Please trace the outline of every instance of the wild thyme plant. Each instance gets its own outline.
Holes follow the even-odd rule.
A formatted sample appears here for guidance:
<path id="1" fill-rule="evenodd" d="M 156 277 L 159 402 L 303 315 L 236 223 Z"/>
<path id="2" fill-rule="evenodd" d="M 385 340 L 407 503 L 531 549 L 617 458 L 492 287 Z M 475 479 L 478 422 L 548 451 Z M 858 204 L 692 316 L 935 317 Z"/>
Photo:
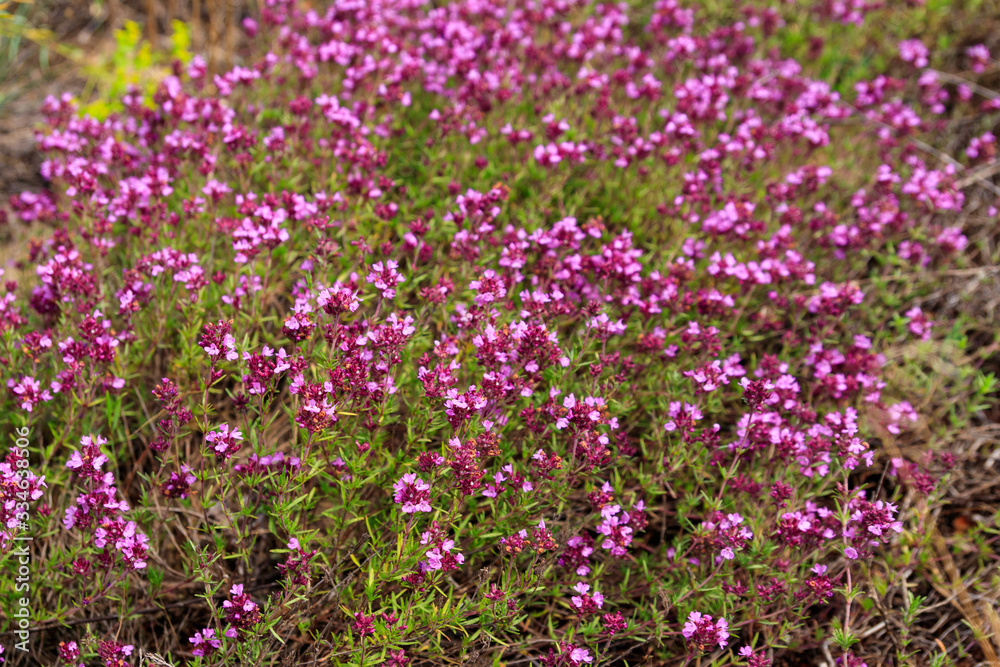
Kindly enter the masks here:
<path id="1" fill-rule="evenodd" d="M 335 1 L 325 6 L 268 0 L 244 24 L 248 38 L 245 64 L 211 76 L 201 57 L 176 67 L 147 106 L 137 90 L 123 97 L 124 112 L 100 121 L 79 113 L 69 95 L 47 101 L 38 142 L 51 190 L 13 198 L 9 225 L 30 225 L 34 238 L 7 275 L 0 310 L 6 421 L 33 434 L 31 460 L 11 454 L 0 467 L 0 549 L 9 553 L 19 535 L 34 535 L 36 594 L 30 649 L 44 664 L 138 666 L 140 648 L 192 665 L 306 664 L 409 665 L 484 660 L 499 664 L 768 664 L 782 652 L 831 650 L 842 665 L 862 664 L 863 586 L 871 563 L 925 519 L 897 508 L 903 488 L 932 497 L 952 461 L 946 456 L 904 462 L 870 438 L 904 434 L 918 422 L 917 400 L 887 378 L 886 345 L 939 336 L 937 323 L 915 303 L 897 304 L 900 329 L 887 326 L 873 277 L 948 266 L 969 244 L 957 218 L 967 201 L 960 170 L 994 158 L 994 135 L 978 134 L 955 164 L 943 164 L 911 139 L 933 130 L 945 107 L 995 114 L 997 101 L 927 73 L 927 47 L 902 41 L 895 66 L 913 68 L 911 81 L 878 74 L 838 91 L 817 74 L 822 39 L 798 60 L 781 53 L 786 17 L 806 17 L 817 30 L 857 30 L 875 2 L 738 3 L 711 19 L 693 2 L 595 4 L 578 0 Z M 971 67 L 992 65 L 987 49 L 970 49 Z"/>

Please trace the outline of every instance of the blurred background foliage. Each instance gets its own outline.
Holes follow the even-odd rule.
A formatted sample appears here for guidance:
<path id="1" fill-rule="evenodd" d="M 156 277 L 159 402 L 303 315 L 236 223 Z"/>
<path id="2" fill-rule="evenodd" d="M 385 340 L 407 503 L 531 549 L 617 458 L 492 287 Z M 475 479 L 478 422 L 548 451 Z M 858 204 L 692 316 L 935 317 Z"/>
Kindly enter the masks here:
<path id="1" fill-rule="evenodd" d="M 170 73 L 170 66 L 175 60 L 187 65 L 192 58 L 189 26 L 182 21 L 173 19 L 171 32 L 163 41 L 167 42 L 154 51 L 151 42 L 143 38 L 142 29 L 138 23 L 132 20 L 125 20 L 123 27 L 114 32 L 113 43 L 114 47 L 108 56 L 84 63 L 83 70 L 88 76 L 87 87 L 82 97 L 86 102 L 80 110 L 101 120 L 121 108 L 121 99 L 130 87 L 137 86 L 147 100 L 151 98 L 161 80 Z"/>
<path id="2" fill-rule="evenodd" d="M 0 106 L 24 89 L 22 78 L 49 71 L 54 56 L 68 63 L 85 84 L 75 88 L 87 112 L 101 119 L 118 107 L 121 94 L 132 84 L 140 84 L 145 92 L 154 89 L 176 59 L 186 63 L 195 52 L 204 56 L 212 73 L 237 63 L 241 18 L 253 13 L 255 0 L 0 0 Z M 862 30 L 848 30 L 833 23 L 812 21 L 810 12 L 781 9 L 787 23 L 773 35 L 771 45 L 786 57 L 801 59 L 820 42 L 825 44 L 818 73 L 843 95 L 851 97 L 854 84 L 881 74 L 891 74 L 899 63 L 895 45 L 902 39 L 918 37 L 932 50 L 931 66 L 948 71 L 960 70 L 965 47 L 982 42 L 994 52 L 1000 44 L 1000 0 L 925 0 L 921 3 L 904 0 L 891 0 L 883 10 L 870 16 Z M 775 4 L 762 0 L 698 0 L 702 14 L 717 17 L 720 24 L 740 19 L 745 5 Z M 629 3 L 652 8 L 653 0 L 633 0 Z"/>
<path id="3" fill-rule="evenodd" d="M 216 72 L 234 65 L 240 21 L 254 6 L 247 0 L 91 0 L 84 2 L 69 0 L 0 0 L 0 114 L 6 103 L 38 87 L 44 80 L 67 74 L 76 81 L 65 86 L 81 101 L 84 111 L 101 119 L 120 108 L 120 98 L 131 85 L 139 86 L 144 94 L 151 94 L 175 61 L 187 64 L 196 52 L 208 60 L 209 72 Z"/>

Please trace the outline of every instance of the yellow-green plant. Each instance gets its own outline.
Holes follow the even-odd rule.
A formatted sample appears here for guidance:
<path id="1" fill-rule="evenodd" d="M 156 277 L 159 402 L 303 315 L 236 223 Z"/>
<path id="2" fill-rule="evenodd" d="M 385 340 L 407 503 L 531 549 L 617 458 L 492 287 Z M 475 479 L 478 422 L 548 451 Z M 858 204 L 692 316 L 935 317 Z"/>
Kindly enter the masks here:
<path id="1" fill-rule="evenodd" d="M 145 101 L 150 100 L 161 80 L 170 74 L 170 63 L 177 59 L 186 64 L 191 61 L 190 42 L 190 30 L 185 22 L 174 20 L 172 24 L 172 33 L 168 38 L 168 48 L 163 50 L 154 49 L 150 41 L 142 39 L 142 28 L 135 21 L 126 21 L 123 27 L 115 32 L 114 39 L 115 47 L 112 53 L 85 67 L 89 80 L 84 96 L 89 101 L 82 105 L 82 111 L 100 120 L 123 108 L 121 98 L 132 86 L 138 87 Z"/>

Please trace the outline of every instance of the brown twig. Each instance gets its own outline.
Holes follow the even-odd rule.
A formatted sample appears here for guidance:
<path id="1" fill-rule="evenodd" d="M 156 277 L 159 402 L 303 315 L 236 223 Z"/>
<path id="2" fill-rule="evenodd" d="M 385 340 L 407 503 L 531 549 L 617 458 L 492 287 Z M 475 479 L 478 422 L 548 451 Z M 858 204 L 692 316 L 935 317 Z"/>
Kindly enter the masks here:
<path id="1" fill-rule="evenodd" d="M 939 80 L 960 85 L 964 85 L 968 87 L 974 92 L 989 99 L 996 99 L 1000 98 L 1000 93 L 983 87 L 965 78 L 952 74 L 935 70 L 927 70 L 934 73 Z"/>

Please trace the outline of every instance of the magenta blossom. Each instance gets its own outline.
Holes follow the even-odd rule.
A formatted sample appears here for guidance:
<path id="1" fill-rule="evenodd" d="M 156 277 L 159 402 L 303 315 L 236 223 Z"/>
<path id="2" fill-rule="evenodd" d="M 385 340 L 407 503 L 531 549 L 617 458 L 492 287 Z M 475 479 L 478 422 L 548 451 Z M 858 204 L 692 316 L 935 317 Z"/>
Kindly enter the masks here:
<path id="1" fill-rule="evenodd" d="M 206 628 L 201 631 L 195 633 L 195 635 L 189 638 L 189 642 L 195 646 L 191 653 L 196 656 L 209 656 L 221 647 L 221 641 L 216 638 L 215 630 L 211 628 Z"/>
<path id="2" fill-rule="evenodd" d="M 15 396 L 17 402 L 22 409 L 28 412 L 32 412 L 34 406 L 40 402 L 47 402 L 52 400 L 52 396 L 48 389 L 42 389 L 41 384 L 33 377 L 23 375 L 19 382 L 9 378 L 7 385 L 10 390 Z"/>
<path id="3" fill-rule="evenodd" d="M 706 651 L 716 643 L 720 649 L 726 647 L 729 637 L 727 620 L 720 618 L 713 623 L 713 617 L 692 610 L 682 630 L 682 634 L 693 649 L 700 653 Z"/>
<path id="4" fill-rule="evenodd" d="M 229 459 L 239 450 L 243 435 L 237 428 L 232 428 L 227 424 L 223 424 L 216 430 L 208 433 L 205 437 L 206 441 L 210 443 L 215 454 L 224 459 Z"/>
<path id="5" fill-rule="evenodd" d="M 384 263 L 378 262 L 372 265 L 371 270 L 367 277 L 367 281 L 375 286 L 380 292 L 382 297 L 386 299 L 391 299 L 395 297 L 396 293 L 395 287 L 400 283 L 405 282 L 405 278 L 397 271 L 398 263 L 393 260 L 389 260 Z"/>
<path id="6" fill-rule="evenodd" d="M 419 512 L 432 512 L 429 502 L 431 485 L 419 478 L 413 473 L 407 473 L 393 485 L 395 502 L 402 505 L 402 512 L 408 514 Z"/>
<path id="7" fill-rule="evenodd" d="M 596 591 L 592 594 L 588 594 L 591 588 L 588 584 L 579 581 L 572 589 L 579 594 L 571 597 L 571 604 L 582 614 L 592 613 L 603 607 L 604 598 L 602 594 Z"/>

